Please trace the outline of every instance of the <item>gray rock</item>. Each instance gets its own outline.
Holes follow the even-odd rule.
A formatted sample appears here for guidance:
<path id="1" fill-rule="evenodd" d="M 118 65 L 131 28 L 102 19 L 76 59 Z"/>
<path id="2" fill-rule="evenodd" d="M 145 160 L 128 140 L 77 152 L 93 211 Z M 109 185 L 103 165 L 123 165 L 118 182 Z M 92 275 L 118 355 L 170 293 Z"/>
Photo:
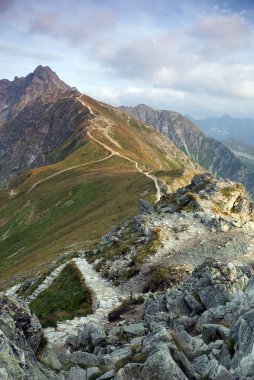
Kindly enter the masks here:
<path id="1" fill-rule="evenodd" d="M 93 346 L 97 346 L 102 344 L 105 342 L 106 336 L 105 331 L 102 325 L 94 324 L 92 324 L 90 328 L 91 341 Z"/>
<path id="2" fill-rule="evenodd" d="M 175 362 L 172 357 L 169 351 L 159 351 L 148 358 L 144 365 L 142 372 L 141 379 L 144 380 L 187 380 L 187 378 L 179 367 Z"/>
<path id="3" fill-rule="evenodd" d="M 144 304 L 143 308 L 143 312 L 145 316 L 148 315 L 152 315 L 152 317 L 155 313 L 159 313 L 163 307 L 162 304 L 162 300 L 159 298 L 156 299 L 154 295 L 150 295 L 149 297 Z M 165 302 L 164 303 L 165 305 Z"/>
<path id="4" fill-rule="evenodd" d="M 145 333 L 145 328 L 143 324 L 143 323 L 139 322 L 141 323 L 130 324 L 126 326 L 123 327 L 123 331 L 131 335 L 138 336 L 143 336 Z"/>
<path id="5" fill-rule="evenodd" d="M 191 294 L 187 294 L 184 298 L 184 300 L 187 304 L 190 309 L 196 314 L 200 312 L 205 309 L 204 308 L 203 305 L 194 298 Z"/>
<path id="6" fill-rule="evenodd" d="M 73 366 L 69 371 L 65 373 L 65 380 L 88 380 L 87 377 L 87 371 L 77 366 Z"/>
<path id="7" fill-rule="evenodd" d="M 196 380 L 198 376 L 198 375 L 194 367 L 191 363 L 186 357 L 182 351 L 178 350 L 178 349 L 174 344 L 170 343 L 169 342 L 168 346 L 173 359 L 178 365 L 182 370 L 189 380 Z"/>
<path id="8" fill-rule="evenodd" d="M 235 376 L 234 378 L 227 369 L 221 365 L 219 365 L 217 361 L 213 359 L 208 363 L 206 377 L 208 378 L 206 379 L 217 380 L 235 380 Z"/>
<path id="9" fill-rule="evenodd" d="M 207 370 L 207 366 L 209 362 L 209 359 L 207 355 L 205 354 L 202 355 L 194 359 L 193 364 L 193 365 L 195 369 L 202 377 L 206 375 Z"/>
<path id="10" fill-rule="evenodd" d="M 69 354 L 63 353 L 57 353 L 58 360 L 59 360 L 62 365 L 69 363 L 74 363 L 78 365 L 89 367 L 98 367 L 101 363 L 101 362 L 97 356 L 93 354 L 86 352 L 77 351 Z"/>
<path id="11" fill-rule="evenodd" d="M 232 363 L 230 369 L 233 374 L 238 376 L 242 375 L 247 376 L 254 377 L 254 309 L 251 309 L 236 321 L 231 330 L 230 339 L 234 346 L 235 353 L 232 359 Z"/>
<path id="12" fill-rule="evenodd" d="M 141 199 L 140 198 L 139 205 L 139 212 L 142 213 L 152 213 L 154 210 L 154 206 L 153 208 L 152 204 L 145 200 Z"/>
<path id="13" fill-rule="evenodd" d="M 101 376 L 98 378 L 96 379 L 99 380 L 106 380 L 113 379 L 115 376 L 115 370 L 113 369 L 105 373 Z"/>
<path id="14" fill-rule="evenodd" d="M 115 380 L 140 380 L 141 376 L 142 368 L 143 368 L 143 364 L 133 363 L 128 363 L 125 367 L 120 369 L 117 374 L 115 378 Z"/>
<path id="15" fill-rule="evenodd" d="M 110 353 L 112 354 L 107 354 L 102 357 L 104 363 L 109 366 L 115 365 L 118 361 L 128 359 L 131 357 L 131 349 L 130 351 L 129 347 L 124 347 L 126 348 L 117 349 L 112 352 Z"/>
<path id="16" fill-rule="evenodd" d="M 153 354 L 164 347 L 165 346 L 167 351 L 167 345 L 166 343 L 172 342 L 172 338 L 170 334 L 166 329 L 166 328 L 160 325 L 156 325 L 152 330 L 143 340 L 143 351 L 146 355 L 150 355 Z"/>
<path id="17" fill-rule="evenodd" d="M 87 380 L 93 380 L 101 375 L 101 370 L 97 367 L 90 367 L 92 368 L 88 368 L 86 371 Z"/>
<path id="18" fill-rule="evenodd" d="M 78 347 L 78 336 L 73 335 L 69 335 L 66 340 L 66 345 L 69 346 L 74 349 Z"/>
<path id="19" fill-rule="evenodd" d="M 45 366 L 37 362 L 35 355 L 35 353 L 39 345 L 42 331 L 41 326 L 36 316 L 32 313 L 24 302 L 13 297 L 0 293 L 0 365 L 2 378 L 11 379 L 23 379 L 27 378 L 44 380 L 42 379 L 56 379 L 59 377 L 54 372 L 50 370 Z"/>
<path id="20" fill-rule="evenodd" d="M 190 335 L 185 331 L 181 331 L 175 335 L 174 339 L 178 347 L 180 347 L 183 352 L 187 354 L 191 354 L 194 355 L 202 352 L 208 348 L 206 344 L 204 343 L 203 339 L 201 339 L 197 337 L 193 337 Z"/>
<path id="21" fill-rule="evenodd" d="M 226 327 L 222 325 L 214 324 L 203 324 L 202 327 L 202 337 L 205 343 L 208 343 L 213 342 L 219 339 L 221 339 L 226 340 L 228 337 L 230 332 L 229 328 Z"/>
<path id="22" fill-rule="evenodd" d="M 76 347 L 81 348 L 85 348 L 90 345 L 96 346 L 104 344 L 106 339 L 106 335 L 103 326 L 93 322 L 84 325 L 84 327 L 78 331 L 78 335 L 77 340 Z M 72 340 L 75 344 L 75 340 L 71 338 L 71 342 Z"/>

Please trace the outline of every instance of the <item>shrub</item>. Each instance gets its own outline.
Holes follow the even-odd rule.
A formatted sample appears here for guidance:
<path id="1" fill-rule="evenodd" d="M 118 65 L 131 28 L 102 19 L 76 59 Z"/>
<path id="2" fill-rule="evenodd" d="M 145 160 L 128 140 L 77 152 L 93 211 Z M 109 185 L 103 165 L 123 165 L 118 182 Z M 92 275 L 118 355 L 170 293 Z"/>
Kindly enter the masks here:
<path id="1" fill-rule="evenodd" d="M 162 266 L 153 267 L 151 270 L 151 276 L 148 280 L 147 284 L 144 288 L 144 293 L 150 290 L 153 291 L 160 290 L 164 290 L 171 286 L 175 285 L 178 283 L 180 283 L 188 276 L 191 269 L 186 265 L 182 265 L 178 265 Z"/>

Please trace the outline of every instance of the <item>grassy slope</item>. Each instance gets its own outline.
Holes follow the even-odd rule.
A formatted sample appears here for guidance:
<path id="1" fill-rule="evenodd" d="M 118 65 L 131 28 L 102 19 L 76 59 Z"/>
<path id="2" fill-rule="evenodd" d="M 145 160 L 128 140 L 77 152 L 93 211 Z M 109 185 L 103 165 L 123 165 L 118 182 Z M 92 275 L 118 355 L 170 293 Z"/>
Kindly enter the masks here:
<path id="1" fill-rule="evenodd" d="M 50 263 L 59 256 L 91 245 L 113 225 L 118 224 L 137 213 L 138 209 L 138 201 L 141 197 L 153 201 L 155 194 L 155 188 L 152 180 L 137 172 L 133 164 L 120 157 L 114 156 L 102 162 L 91 164 L 67 171 L 44 182 L 35 187 L 32 191 L 28 192 L 33 184 L 60 170 L 108 157 L 109 152 L 87 137 L 78 149 L 63 160 L 58 163 L 29 171 L 29 175 L 17 189 L 17 194 L 13 199 L 7 198 L 6 192 L 0 191 L 0 286 L 17 282 L 40 271 L 46 271 Z M 102 115 L 103 121 L 96 121 L 99 127 L 109 122 L 112 126 L 112 137 L 116 139 L 122 148 L 113 147 L 132 159 L 138 160 L 139 166 L 147 170 L 159 171 L 158 175 L 167 179 L 168 183 L 178 186 L 187 182 L 197 170 L 188 158 L 180 152 L 165 138 L 149 127 L 144 127 L 120 112 L 115 111 L 110 107 L 94 101 L 89 98 L 85 97 L 85 101 L 90 105 L 94 112 Z M 107 144 L 113 146 L 101 130 L 93 130 L 91 134 Z"/>
<path id="2" fill-rule="evenodd" d="M 72 319 L 76 316 L 84 316 L 92 313 L 92 294 L 90 289 L 86 285 L 81 273 L 74 262 L 69 262 L 64 268 L 59 275 L 50 286 L 41 293 L 38 296 L 35 300 L 31 302 L 30 307 L 36 314 L 39 318 L 43 327 L 56 326 L 56 321 Z"/>
<path id="3" fill-rule="evenodd" d="M 93 165 L 68 171 L 41 184 L 29 193 L 24 192 L 8 203 L 2 211 L 0 221 L 0 249 L 1 255 L 0 270 L 1 282 L 3 283 L 19 272 L 26 276 L 31 270 L 31 274 L 44 269 L 40 266 L 45 265 L 45 269 L 50 262 L 59 255 L 71 250 L 68 246 L 74 243 L 81 242 L 82 244 L 75 247 L 77 250 L 85 246 L 85 241 L 92 241 L 101 237 L 114 224 L 118 224 L 138 211 L 138 201 L 142 196 L 151 199 L 154 193 L 154 184 L 147 178 L 137 173 L 133 166 L 126 166 L 124 159 L 113 157 L 103 163 Z M 23 183 L 23 189 L 27 189 L 27 183 Z M 29 177 L 29 184 L 32 184 L 32 177 Z M 145 189 L 147 191 L 146 196 L 143 195 Z"/>

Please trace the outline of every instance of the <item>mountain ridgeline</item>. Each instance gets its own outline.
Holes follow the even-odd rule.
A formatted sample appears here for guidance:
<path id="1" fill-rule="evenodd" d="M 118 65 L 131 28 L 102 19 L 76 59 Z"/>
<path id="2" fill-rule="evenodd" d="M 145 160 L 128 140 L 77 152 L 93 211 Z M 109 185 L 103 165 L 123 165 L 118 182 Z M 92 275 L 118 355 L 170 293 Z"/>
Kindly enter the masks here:
<path id="1" fill-rule="evenodd" d="M 177 112 L 162 110 L 156 110 L 142 104 L 135 107 L 120 107 L 120 109 L 131 115 L 141 121 L 152 126 L 158 131 L 162 133 L 166 136 L 179 148 L 203 167 L 218 177 L 228 178 L 234 181 L 241 182 L 246 186 L 252 196 L 254 192 L 254 173 L 242 163 L 236 155 L 219 141 L 206 136 L 202 131 L 186 118 Z"/>
<path id="2" fill-rule="evenodd" d="M 248 144 L 254 140 L 254 120 L 250 118 L 233 117 L 229 115 L 224 115 L 220 117 L 213 117 L 201 119 L 195 119 L 188 115 L 187 118 L 189 119 L 203 131 L 207 135 L 218 140 L 222 141 L 226 139 L 232 138 L 244 142 Z"/>
<path id="3" fill-rule="evenodd" d="M 175 112 L 157 111 L 141 106 L 131 110 L 142 122 L 119 109 L 95 100 L 66 85 L 47 67 L 39 67 L 25 78 L 15 78 L 13 82 L 1 81 L 1 112 L 0 143 L 1 154 L 0 223 L 0 288 L 5 291 L 0 293 L 0 379 L 71 380 L 75 379 L 150 380 L 253 379 L 254 327 L 254 273 L 253 269 L 254 225 L 254 206 L 242 184 L 215 178 L 200 167 L 195 160 L 220 175 L 239 176 L 244 172 L 241 162 L 220 143 L 207 137 L 190 122 Z"/>
<path id="4" fill-rule="evenodd" d="M 5 283 L 38 271 L 44 271 L 53 259 L 66 257 L 75 253 L 80 247 L 89 246 L 102 236 L 112 226 L 137 214 L 140 199 L 153 202 L 169 189 L 174 191 L 190 182 L 193 175 L 200 173 L 202 169 L 163 135 L 117 109 L 93 99 L 64 84 L 49 67 L 39 67 L 25 78 L 16 79 L 12 82 L 1 80 L 1 90 L 2 124 L 0 130 L 0 146 L 1 156 L 0 177 L 2 188 L 0 192 L 0 248 L 1 256 L 0 269 L 1 285 Z"/>

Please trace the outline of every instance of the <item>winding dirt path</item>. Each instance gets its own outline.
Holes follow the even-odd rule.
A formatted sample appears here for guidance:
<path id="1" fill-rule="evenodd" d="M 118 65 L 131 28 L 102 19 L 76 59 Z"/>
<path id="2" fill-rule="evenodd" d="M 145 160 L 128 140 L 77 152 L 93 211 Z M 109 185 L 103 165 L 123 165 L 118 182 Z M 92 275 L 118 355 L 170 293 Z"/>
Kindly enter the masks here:
<path id="1" fill-rule="evenodd" d="M 149 178 L 154 182 L 156 190 L 156 203 L 160 200 L 161 195 L 162 195 L 159 183 L 160 180 L 153 175 L 148 172 L 143 171 L 138 165 L 137 161 L 133 160 L 110 147 L 104 143 L 92 136 L 91 132 L 99 128 L 94 126 L 91 130 L 87 132 L 88 137 L 109 152 L 109 156 L 105 157 L 105 158 L 77 165 L 61 170 L 46 177 L 36 182 L 28 189 L 27 193 L 29 193 L 42 183 L 43 183 L 65 172 L 78 168 L 96 163 L 102 162 L 109 159 L 114 155 L 121 157 L 130 162 L 134 165 L 137 171 Z M 76 99 L 84 106 L 89 109 L 91 115 L 95 116 L 90 106 L 89 106 L 79 97 Z M 107 132 L 106 137 L 115 145 L 120 147 L 117 141 L 115 141 L 112 137 L 108 135 L 108 129 L 105 131 Z"/>
<path id="2" fill-rule="evenodd" d="M 143 171 L 138 165 L 137 161 L 133 160 L 117 151 L 107 145 L 94 137 L 91 134 L 92 131 L 98 129 L 98 127 L 92 127 L 92 129 L 86 133 L 93 140 L 105 149 L 110 152 L 111 156 L 114 155 L 121 157 L 130 162 L 136 167 L 137 171 L 149 178 L 152 179 L 155 185 L 156 191 L 156 201 L 157 203 L 160 199 L 162 194 L 161 191 L 159 184 L 159 179 L 154 176 L 148 172 Z M 87 107 L 92 115 L 95 116 L 93 112 L 89 106 L 79 97 L 77 99 L 80 101 L 83 106 Z M 110 141 L 114 144 L 118 146 L 120 145 L 117 142 L 116 143 L 112 137 L 110 137 Z"/>
<path id="3" fill-rule="evenodd" d="M 54 177 L 55 177 L 67 171 L 68 171 L 81 167 L 90 165 L 96 163 L 101 162 L 107 160 L 112 157 L 113 154 L 111 152 L 110 155 L 102 159 L 97 160 L 86 163 L 81 164 L 70 167 L 59 171 L 48 176 L 43 179 L 38 181 L 32 185 L 30 189 L 28 189 L 27 193 L 31 192 L 36 187 L 42 183 L 47 181 Z M 87 135 L 88 134 L 90 136 L 88 131 Z"/>

